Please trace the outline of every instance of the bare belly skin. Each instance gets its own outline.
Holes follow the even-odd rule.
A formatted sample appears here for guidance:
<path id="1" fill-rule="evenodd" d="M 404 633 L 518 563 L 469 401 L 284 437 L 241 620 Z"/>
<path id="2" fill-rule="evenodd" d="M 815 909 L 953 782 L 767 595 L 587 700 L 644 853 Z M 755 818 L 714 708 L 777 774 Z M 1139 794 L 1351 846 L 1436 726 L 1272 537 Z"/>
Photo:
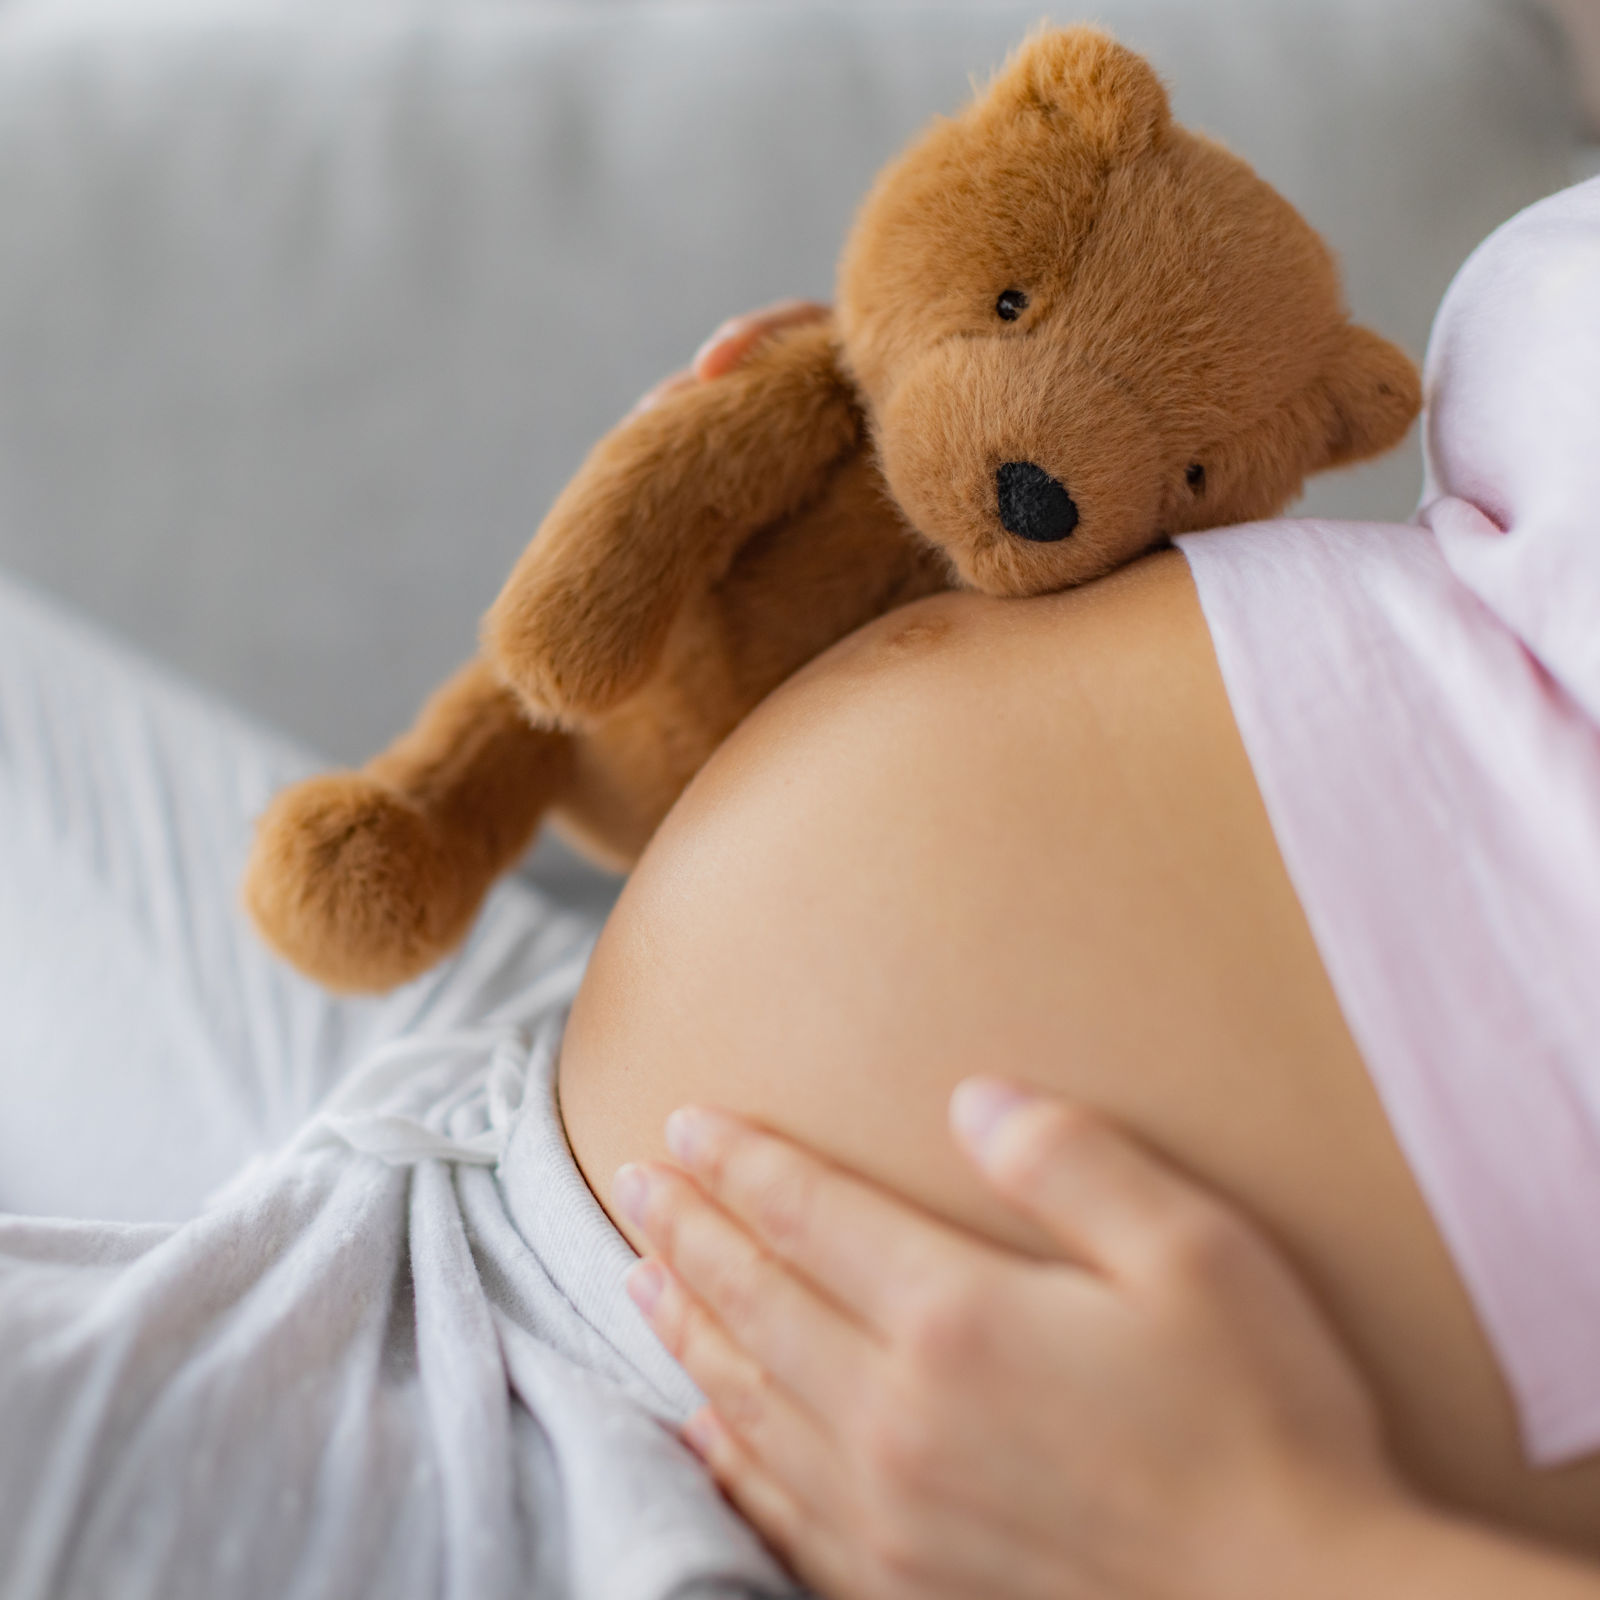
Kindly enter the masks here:
<path id="1" fill-rule="evenodd" d="M 696 1100 L 753 1115 L 961 1225 L 1029 1250 L 1044 1244 L 985 1193 L 949 1143 L 944 1116 L 950 1086 L 973 1071 L 1000 1071 L 1113 1113 L 1194 1174 L 1235 1198 L 1282 1243 L 1335 1319 L 1378 1390 L 1395 1449 L 1412 1476 L 1443 1499 L 1511 1524 L 1600 1551 L 1600 1458 L 1539 1474 L 1522 1464 L 1509 1397 L 1464 1292 L 1395 1142 L 1342 1017 L 1280 858 L 1235 726 L 1185 562 L 1170 551 L 1086 588 L 1029 602 L 945 594 L 890 614 L 844 642 L 765 702 L 706 766 L 649 847 L 604 932 L 571 1018 L 560 1068 L 562 1111 L 577 1160 L 603 1205 L 619 1163 L 665 1156 L 661 1124 L 674 1106 Z"/>

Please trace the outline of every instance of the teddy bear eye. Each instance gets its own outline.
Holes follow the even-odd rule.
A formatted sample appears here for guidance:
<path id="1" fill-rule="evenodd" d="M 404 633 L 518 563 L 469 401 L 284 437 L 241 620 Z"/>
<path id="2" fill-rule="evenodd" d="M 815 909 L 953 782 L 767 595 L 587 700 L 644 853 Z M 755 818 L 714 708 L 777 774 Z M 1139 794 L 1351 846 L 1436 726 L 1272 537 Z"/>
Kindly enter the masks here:
<path id="1" fill-rule="evenodd" d="M 1206 481 L 1206 475 L 1204 465 L 1197 462 L 1189 465 L 1186 471 L 1186 482 L 1188 486 L 1197 496 L 1204 493 Z"/>
<path id="2" fill-rule="evenodd" d="M 995 304 L 995 313 L 1004 321 L 1015 321 L 1030 302 L 1026 292 L 1016 288 L 1008 288 L 999 295 Z"/>

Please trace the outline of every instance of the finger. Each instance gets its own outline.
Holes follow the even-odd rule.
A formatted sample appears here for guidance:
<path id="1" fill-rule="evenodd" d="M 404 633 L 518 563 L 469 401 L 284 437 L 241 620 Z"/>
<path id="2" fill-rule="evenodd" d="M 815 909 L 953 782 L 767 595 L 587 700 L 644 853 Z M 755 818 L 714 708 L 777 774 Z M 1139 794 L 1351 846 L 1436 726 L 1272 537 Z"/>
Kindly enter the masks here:
<path id="1" fill-rule="evenodd" d="M 817 321 L 829 315 L 828 306 L 806 300 L 790 299 L 725 321 L 704 342 L 693 359 L 692 370 L 697 378 L 704 380 L 723 375 L 740 364 L 755 346 L 769 336 L 784 329 Z"/>
<path id="2" fill-rule="evenodd" d="M 866 1329 L 796 1274 L 683 1175 L 664 1165 L 624 1167 L 614 1188 L 619 1201 L 679 1279 L 712 1313 L 734 1341 L 823 1420 L 846 1416 L 872 1378 L 876 1347 Z"/>
<path id="3" fill-rule="evenodd" d="M 860 1593 L 861 1563 L 848 1557 L 833 1517 L 816 1513 L 769 1476 L 709 1407 L 691 1416 L 683 1431 L 684 1437 L 706 1465 L 730 1501 L 756 1527 L 782 1560 L 819 1594 L 842 1595 Z"/>
<path id="4" fill-rule="evenodd" d="M 1102 1117 L 1082 1107 L 1047 1098 L 1002 1079 L 965 1079 L 952 1094 L 950 1116 L 956 1137 L 993 1187 L 1017 1210 L 1042 1225 L 1073 1258 L 1111 1277 L 1136 1277 L 1164 1266 L 1176 1245 L 1225 1226 L 1231 1214 L 1210 1195 Z"/>
<path id="5" fill-rule="evenodd" d="M 971 1265 L 980 1254 L 978 1246 L 919 1210 L 781 1138 L 726 1113 L 696 1106 L 676 1110 L 667 1123 L 667 1143 L 703 1189 L 768 1246 L 881 1336 L 893 1337 L 901 1309 L 959 1268 Z"/>
<path id="6" fill-rule="evenodd" d="M 668 376 L 642 395 L 627 415 L 631 418 L 654 407 L 673 394 L 694 386 L 700 381 L 695 372 L 687 368 Z"/>
<path id="7" fill-rule="evenodd" d="M 776 331 L 825 318 L 829 313 L 828 307 L 812 302 L 792 300 L 778 303 L 766 309 L 733 318 L 719 326 L 697 352 L 690 367 L 670 375 L 644 393 L 627 414 L 630 418 L 659 405 L 662 401 L 702 381 L 722 375 L 738 366 L 758 343 Z"/>
<path id="8" fill-rule="evenodd" d="M 840 1513 L 822 1514 L 798 1500 L 768 1476 L 709 1407 L 693 1415 L 683 1431 L 686 1440 L 705 1463 L 728 1498 L 768 1541 L 778 1555 L 815 1593 L 842 1597 L 863 1594 L 866 1562 L 862 1552 L 850 1549 L 842 1532 L 849 1519 Z"/>
<path id="9" fill-rule="evenodd" d="M 634 1266 L 627 1279 L 628 1291 L 663 1344 L 681 1364 L 745 1447 L 769 1474 L 811 1505 L 825 1505 L 839 1472 L 838 1451 L 813 1416 L 726 1333 L 706 1307 L 694 1298 L 659 1259 L 650 1258 Z"/>
<path id="10" fill-rule="evenodd" d="M 1041 1548 L 1036 1529 L 985 1523 L 976 1541 L 962 1524 L 970 1519 L 958 1516 L 927 1528 L 915 1542 L 916 1560 L 891 1573 L 883 1570 L 881 1556 L 862 1535 L 859 1507 L 842 1504 L 853 1492 L 842 1477 L 838 1510 L 824 1511 L 803 1503 L 769 1475 L 709 1406 L 694 1414 L 682 1430 L 684 1437 L 737 1508 L 753 1523 L 787 1564 L 820 1596 L 903 1595 L 932 1600 L 935 1595 L 991 1594 L 995 1572 L 1005 1573 L 1005 1593 L 1023 1596 L 1053 1596 L 1062 1593 L 1061 1559 L 1051 1540 Z M 946 1529 L 958 1535 L 948 1549 L 939 1534 Z M 1004 1548 L 992 1547 L 997 1536 Z"/>
<path id="11" fill-rule="evenodd" d="M 792 1567 L 793 1553 L 804 1541 L 803 1530 L 808 1519 L 800 1503 L 765 1472 L 707 1407 L 691 1417 L 683 1430 L 683 1437 L 701 1458 L 730 1500 Z"/>

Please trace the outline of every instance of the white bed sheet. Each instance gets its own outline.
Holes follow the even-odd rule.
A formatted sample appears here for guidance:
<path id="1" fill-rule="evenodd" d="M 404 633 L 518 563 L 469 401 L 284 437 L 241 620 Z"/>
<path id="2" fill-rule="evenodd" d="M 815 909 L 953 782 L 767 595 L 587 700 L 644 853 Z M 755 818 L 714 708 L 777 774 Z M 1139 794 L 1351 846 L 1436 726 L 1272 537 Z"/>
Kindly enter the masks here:
<path id="1" fill-rule="evenodd" d="M 235 889 L 254 813 L 304 758 L 2 580 L 0 584 L 0 1589 L 11 1600 L 51 1597 L 457 1596 L 477 1600 L 528 1593 L 619 1599 L 792 1592 L 779 1570 L 667 1428 L 697 1397 L 633 1312 L 619 1281 L 632 1254 L 592 1199 L 567 1150 L 554 1097 L 554 1049 L 594 928 L 515 883 L 496 894 L 459 960 L 378 1001 L 333 1001 L 268 958 L 238 912 Z"/>

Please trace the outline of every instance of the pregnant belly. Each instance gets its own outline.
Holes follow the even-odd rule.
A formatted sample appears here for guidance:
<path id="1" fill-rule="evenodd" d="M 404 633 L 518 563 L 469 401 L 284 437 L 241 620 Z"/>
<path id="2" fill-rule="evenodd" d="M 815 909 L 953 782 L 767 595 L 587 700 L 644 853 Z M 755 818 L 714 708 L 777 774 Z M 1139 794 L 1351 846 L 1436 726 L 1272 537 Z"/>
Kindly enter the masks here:
<path id="1" fill-rule="evenodd" d="M 601 939 L 569 1024 L 559 1076 L 563 1115 L 576 1158 L 603 1205 L 620 1162 L 665 1156 L 661 1127 L 670 1109 L 689 1100 L 726 1106 L 784 1131 L 961 1225 L 1029 1250 L 1046 1242 L 994 1201 L 961 1162 L 944 1129 L 949 1088 L 977 1070 L 1005 1073 L 1106 1109 L 1269 1225 L 1322 1296 L 1372 1375 L 1409 1466 L 1441 1493 L 1552 1530 L 1595 1539 L 1595 1473 L 1534 1476 L 1522 1468 L 1513 1419 L 1489 1350 L 1392 1137 L 1345 1026 L 1271 836 L 1182 557 L 1168 553 L 1075 593 L 1022 603 L 948 594 L 892 613 L 835 649 L 759 707 L 693 783 L 640 862 Z"/>
<path id="2" fill-rule="evenodd" d="M 961 1221 L 1021 1243 L 1027 1231 L 988 1199 L 957 1158 L 943 1128 L 948 1088 L 967 1072 L 995 1070 L 1094 1097 L 1182 1148 L 1204 1123 L 1211 1175 L 1250 1188 L 1274 1165 L 1262 1156 L 1298 1121 L 1364 1113 L 1368 1093 L 1262 813 L 1181 559 L 1173 555 L 1070 595 L 1029 603 L 948 595 L 901 610 L 848 641 L 759 708 L 699 777 L 639 865 L 601 940 L 569 1028 L 560 1087 L 570 1139 L 602 1199 L 616 1163 L 660 1150 L 661 1121 L 676 1103 L 700 1097 L 764 1118 Z"/>

